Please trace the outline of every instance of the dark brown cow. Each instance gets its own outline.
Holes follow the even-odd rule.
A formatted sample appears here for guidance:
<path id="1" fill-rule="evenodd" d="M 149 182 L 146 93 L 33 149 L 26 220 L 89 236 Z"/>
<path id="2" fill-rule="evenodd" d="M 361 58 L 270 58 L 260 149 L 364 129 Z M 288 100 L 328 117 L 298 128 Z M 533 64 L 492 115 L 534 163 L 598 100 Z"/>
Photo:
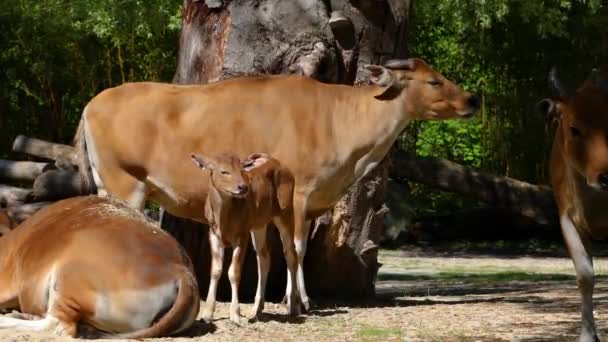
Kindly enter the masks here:
<path id="1" fill-rule="evenodd" d="M 574 92 L 569 92 L 559 80 L 553 68 L 550 77 L 550 81 L 559 94 L 556 98 L 543 100 L 540 104 L 541 110 L 558 123 L 552 149 L 550 166 L 551 180 L 558 206 L 563 236 L 573 262 L 577 277 L 577 282 L 582 298 L 582 328 L 579 341 L 598 341 L 593 312 L 594 274 L 591 251 L 591 240 L 608 237 L 608 81 L 604 72 L 594 70 L 589 78 Z"/>

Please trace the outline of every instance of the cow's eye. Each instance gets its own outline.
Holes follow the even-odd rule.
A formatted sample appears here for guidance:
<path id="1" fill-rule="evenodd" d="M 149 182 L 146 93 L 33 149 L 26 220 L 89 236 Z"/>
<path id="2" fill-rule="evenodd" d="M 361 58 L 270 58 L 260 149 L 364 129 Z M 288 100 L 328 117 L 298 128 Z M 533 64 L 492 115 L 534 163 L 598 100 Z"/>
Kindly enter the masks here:
<path id="1" fill-rule="evenodd" d="M 442 82 L 436 79 L 432 79 L 427 82 L 427 83 L 432 86 L 435 87 L 442 85 Z"/>
<path id="2" fill-rule="evenodd" d="M 570 126 L 570 131 L 572 135 L 572 136 L 577 138 L 582 136 L 582 132 L 577 128 L 573 126 Z"/>

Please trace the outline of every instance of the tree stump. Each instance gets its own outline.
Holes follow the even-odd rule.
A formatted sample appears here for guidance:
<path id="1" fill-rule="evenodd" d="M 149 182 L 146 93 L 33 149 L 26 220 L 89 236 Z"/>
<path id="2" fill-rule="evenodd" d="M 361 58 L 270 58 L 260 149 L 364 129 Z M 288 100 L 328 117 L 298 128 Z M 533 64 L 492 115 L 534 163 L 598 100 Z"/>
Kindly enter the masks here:
<path id="1" fill-rule="evenodd" d="M 408 2 L 367 0 L 307 0 L 303 1 L 267 0 L 233 1 L 227 0 L 185 1 L 182 9 L 183 25 L 180 41 L 177 69 L 173 81 L 182 84 L 206 83 L 242 75 L 276 74 L 281 73 L 306 75 L 324 82 L 350 84 L 362 82 L 364 77 L 357 72 L 361 64 L 378 64 L 389 58 L 406 56 L 405 33 Z M 385 162 L 373 172 L 355 185 L 329 216 L 324 216 L 313 230 L 305 263 L 307 287 L 313 299 L 320 296 L 337 297 L 365 297 L 374 295 L 374 283 L 377 271 L 377 244 L 381 238 L 383 228 L 384 194 L 389 165 Z M 163 212 L 160 224 L 181 242 L 193 260 L 201 291 L 204 295 L 208 288 L 210 262 L 207 227 Z M 279 237 L 275 228 L 271 228 L 268 235 L 272 261 L 266 293 L 268 300 L 279 300 L 285 293 L 286 269 Z M 250 245 L 246 258 L 240 289 L 240 300 L 253 300 L 257 279 L 256 256 Z M 230 292 L 227 276 L 223 275 L 218 288 L 218 300 L 229 300 Z M 224 269 L 228 268 L 229 260 L 225 260 Z"/>

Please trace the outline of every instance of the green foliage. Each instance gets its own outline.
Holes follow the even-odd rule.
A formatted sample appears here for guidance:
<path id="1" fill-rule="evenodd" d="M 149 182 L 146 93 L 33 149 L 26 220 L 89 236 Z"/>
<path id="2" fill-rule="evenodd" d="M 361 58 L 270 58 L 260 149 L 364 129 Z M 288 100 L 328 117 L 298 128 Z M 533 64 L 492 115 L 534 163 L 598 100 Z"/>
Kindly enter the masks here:
<path id="1" fill-rule="evenodd" d="M 408 130 L 408 134 L 417 136 L 415 148 L 419 154 L 443 157 L 497 174 L 506 175 L 532 182 L 544 182 L 547 176 L 546 165 L 550 143 L 543 117 L 535 111 L 535 104 L 541 99 L 550 95 L 546 79 L 550 66 L 557 66 L 565 78 L 575 85 L 587 77 L 591 69 L 602 63 L 608 56 L 608 8 L 598 0 L 559 0 L 537 1 L 483 0 L 462 1 L 440 0 L 416 0 L 414 4 L 410 37 L 411 54 L 427 60 L 436 68 L 468 90 L 481 95 L 483 100 L 483 111 L 475 120 L 418 123 Z M 455 196 L 435 192 L 429 197 L 434 198 L 430 205 L 431 209 L 452 208 L 464 202 Z M 421 197 L 429 196 L 430 188 L 416 186 L 413 191 Z"/>
<path id="2" fill-rule="evenodd" d="M 5 0 L 0 3 L 0 66 L 0 124 L 0 136 L 4 142 L 0 147 L 0 156 L 5 155 L 10 147 L 10 143 L 16 134 L 23 133 L 56 141 L 69 142 L 84 106 L 89 99 L 101 90 L 124 82 L 144 80 L 170 80 L 175 69 L 176 48 L 180 22 L 180 0 L 102 0 L 96 1 L 32 0 Z"/>

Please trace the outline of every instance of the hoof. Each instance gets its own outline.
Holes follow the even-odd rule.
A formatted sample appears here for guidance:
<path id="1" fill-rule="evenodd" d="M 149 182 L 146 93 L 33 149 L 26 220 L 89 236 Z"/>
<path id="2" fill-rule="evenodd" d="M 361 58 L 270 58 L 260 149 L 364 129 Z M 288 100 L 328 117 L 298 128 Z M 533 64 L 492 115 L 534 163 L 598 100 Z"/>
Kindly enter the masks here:
<path id="1" fill-rule="evenodd" d="M 231 314 L 230 321 L 237 326 L 242 327 L 243 325 L 240 316 L 232 316 Z"/>
<path id="2" fill-rule="evenodd" d="M 306 313 L 310 311 L 313 306 L 314 306 L 312 301 L 309 299 L 305 301 L 302 301 L 301 303 L 302 307 L 302 311 Z"/>
<path id="3" fill-rule="evenodd" d="M 288 304 L 287 307 L 287 311 L 289 316 L 297 316 L 301 314 L 302 312 L 301 307 L 302 309 L 302 303 L 298 300 L 293 303 Z"/>
<path id="4" fill-rule="evenodd" d="M 204 315 L 203 313 L 202 318 L 205 323 L 212 323 L 213 319 L 213 315 L 205 314 Z"/>

